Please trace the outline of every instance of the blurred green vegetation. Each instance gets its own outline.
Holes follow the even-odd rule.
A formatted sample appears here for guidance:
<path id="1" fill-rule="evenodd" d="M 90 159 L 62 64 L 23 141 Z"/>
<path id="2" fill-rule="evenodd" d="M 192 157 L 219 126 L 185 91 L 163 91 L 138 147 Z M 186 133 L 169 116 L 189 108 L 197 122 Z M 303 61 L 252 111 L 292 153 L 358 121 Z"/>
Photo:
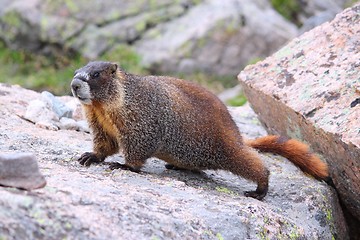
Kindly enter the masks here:
<path id="1" fill-rule="evenodd" d="M 75 53 L 68 56 L 48 57 L 21 50 L 14 51 L 6 47 L 4 43 L 0 42 L 0 82 L 4 82 L 12 84 L 17 84 L 23 87 L 40 91 L 46 90 L 58 95 L 71 94 L 69 86 L 75 70 L 85 65 L 89 60 Z M 120 45 L 108 53 L 103 55 L 98 59 L 109 61 L 118 62 L 122 68 L 129 72 L 136 74 L 145 75 L 150 74 L 148 69 L 144 68 L 141 64 L 141 58 L 132 48 L 127 45 Z M 236 76 L 216 76 L 200 72 L 196 72 L 191 74 L 171 73 L 166 74 L 192 81 L 193 81 L 209 89 L 216 94 L 222 92 L 224 89 L 235 86 L 237 82 Z"/>
<path id="2" fill-rule="evenodd" d="M 16 51 L 6 48 L 4 44 L 0 42 L 0 82 L 4 82 L 12 84 L 17 84 L 23 87 L 40 91 L 45 89 L 58 95 L 70 93 L 69 84 L 75 70 L 87 62 L 87 60 L 76 54 L 70 58 L 60 57 L 53 57 L 49 58 L 44 56 L 38 55 L 24 51 Z"/>
<path id="3" fill-rule="evenodd" d="M 279 12 L 284 18 L 294 23 L 299 26 L 301 25 L 298 18 L 298 15 L 301 11 L 301 7 L 298 1 L 299 0 L 271 0 L 271 3 L 275 10 Z"/>
<path id="4" fill-rule="evenodd" d="M 244 94 L 243 93 L 239 93 L 238 95 L 230 99 L 229 98 L 226 102 L 225 101 L 226 105 L 231 106 L 243 106 L 247 101 L 247 100 Z"/>
<path id="5" fill-rule="evenodd" d="M 215 94 L 217 94 L 223 91 L 228 88 L 234 87 L 238 82 L 237 81 L 237 77 L 235 76 L 230 75 L 226 76 L 219 76 L 208 74 L 201 72 L 196 72 L 189 74 L 179 73 L 167 74 L 175 77 L 188 80 L 197 83 L 206 88 Z"/>
<path id="6" fill-rule="evenodd" d="M 141 64 L 141 58 L 130 46 L 126 45 L 118 45 L 116 48 L 109 52 L 101 56 L 100 59 L 105 61 L 116 62 L 120 64 L 120 65 L 125 71 L 136 74 L 145 75 L 149 74 L 148 70 L 144 68 Z"/>
<path id="7" fill-rule="evenodd" d="M 4 82 L 12 84 L 17 84 L 23 87 L 33 89 L 39 91 L 46 90 L 58 95 L 70 94 L 70 90 L 69 85 L 75 70 L 85 65 L 89 60 L 77 54 L 72 54 L 67 57 L 47 57 L 30 53 L 26 51 L 16 51 L 6 48 L 4 44 L 0 42 L 0 62 L 1 66 L 0 71 L 0 82 Z M 100 59 L 111 61 L 119 62 L 123 68 L 130 72 L 138 74 L 147 74 L 147 72 L 140 64 L 140 57 L 133 52 L 130 48 L 121 45 L 110 54 L 103 55 Z"/>
<path id="8" fill-rule="evenodd" d="M 348 0 L 345 4 L 344 8 L 345 7 L 346 8 L 351 7 L 360 1 L 358 0 Z"/>

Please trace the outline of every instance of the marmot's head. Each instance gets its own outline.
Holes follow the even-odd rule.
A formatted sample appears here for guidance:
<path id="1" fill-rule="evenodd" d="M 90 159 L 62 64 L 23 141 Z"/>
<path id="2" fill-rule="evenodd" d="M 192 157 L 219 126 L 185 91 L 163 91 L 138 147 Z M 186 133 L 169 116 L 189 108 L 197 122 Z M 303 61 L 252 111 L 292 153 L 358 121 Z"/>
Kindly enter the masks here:
<path id="1" fill-rule="evenodd" d="M 95 61 L 97 62 L 90 62 L 85 66 L 75 71 L 74 77 L 71 83 L 71 88 L 73 95 L 79 99 L 83 104 L 91 104 L 93 100 L 101 102 L 113 97 L 117 92 L 118 88 L 117 84 L 118 80 L 117 76 L 118 66 L 117 64 L 109 62 Z"/>

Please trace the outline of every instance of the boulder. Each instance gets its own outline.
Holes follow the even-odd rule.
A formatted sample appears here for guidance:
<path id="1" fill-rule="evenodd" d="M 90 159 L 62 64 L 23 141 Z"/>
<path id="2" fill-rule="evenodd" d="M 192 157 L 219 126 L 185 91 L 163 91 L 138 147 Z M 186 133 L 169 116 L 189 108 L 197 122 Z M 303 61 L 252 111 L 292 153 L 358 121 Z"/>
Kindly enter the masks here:
<path id="1" fill-rule="evenodd" d="M 272 56 L 254 65 L 249 66 L 237 76 L 240 81 L 251 105 L 258 114 L 261 121 L 270 132 L 285 135 L 303 140 L 311 145 L 312 149 L 319 154 L 326 160 L 330 167 L 330 173 L 340 197 L 343 203 L 353 216 L 360 220 L 360 133 L 359 129 L 360 109 L 360 93 L 359 89 L 360 63 L 360 16 L 360 3 L 337 15 L 335 19 L 316 28 L 295 39 Z"/>
<path id="2" fill-rule="evenodd" d="M 122 170 L 109 170 L 108 163 L 114 161 L 123 163 L 124 159 L 120 153 L 106 159 L 105 163 L 88 167 L 81 166 L 76 160 L 79 155 L 86 151 L 91 151 L 92 145 L 91 135 L 83 132 L 67 130 L 52 131 L 38 127 L 18 116 L 23 115 L 29 102 L 40 98 L 41 94 L 18 87 L 0 84 L 0 152 L 32 151 L 36 153 L 40 170 L 46 176 L 47 186 L 42 189 L 32 190 L 31 194 L 16 189 L 0 188 L 0 238 L 13 239 L 247 239 L 348 239 L 348 234 L 343 215 L 335 191 L 324 183 L 307 176 L 287 160 L 281 157 L 270 155 L 260 155 L 271 171 L 269 192 L 263 201 L 244 197 L 243 191 L 255 189 L 255 184 L 226 172 L 206 171 L 199 174 L 183 171 L 166 170 L 163 162 L 157 159 L 150 159 L 140 174 Z M 255 138 L 266 134 L 256 116 L 249 106 L 229 109 L 236 123 L 247 138 Z"/>
<path id="3" fill-rule="evenodd" d="M 3 6 L 0 12 L 0 39 L 13 49 L 25 49 L 37 53 L 52 55 L 60 54 L 64 55 L 77 52 L 91 59 L 97 58 L 106 51 L 116 44 L 123 43 L 130 43 L 136 40 L 145 31 L 149 28 L 154 26 L 159 22 L 175 18 L 184 13 L 189 6 L 193 5 L 193 1 L 189 0 L 185 0 L 180 3 L 168 0 L 150 1 L 123 1 L 89 2 L 83 1 L 57 2 L 42 0 L 18 0 L 12 1 L 0 0 L 0 5 Z"/>
<path id="4" fill-rule="evenodd" d="M 243 67 L 250 61 L 267 56 L 298 34 L 296 26 L 288 22 L 275 11 L 266 0 L 255 1 L 231 0 L 226 1 L 208 0 L 188 10 L 187 14 L 168 22 L 161 24 L 156 28 L 148 31 L 135 45 L 136 50 L 143 58 L 144 65 L 156 66 L 161 72 L 177 71 L 182 73 L 200 70 L 221 75 L 236 73 L 239 66 Z"/>

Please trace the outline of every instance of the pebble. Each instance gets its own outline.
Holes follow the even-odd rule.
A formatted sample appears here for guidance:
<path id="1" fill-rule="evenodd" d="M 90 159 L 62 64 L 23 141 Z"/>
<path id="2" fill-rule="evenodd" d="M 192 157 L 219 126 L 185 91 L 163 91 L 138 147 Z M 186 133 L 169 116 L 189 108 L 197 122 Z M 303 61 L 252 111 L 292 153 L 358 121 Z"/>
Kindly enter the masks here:
<path id="1" fill-rule="evenodd" d="M 42 101 L 46 103 L 57 115 L 59 119 L 63 117 L 71 118 L 72 116 L 72 109 L 71 109 L 62 102 L 56 98 L 55 97 L 53 94 L 47 91 L 43 91 L 41 94 L 41 97 Z"/>
<path id="2" fill-rule="evenodd" d="M 45 91 L 41 93 L 40 99 L 37 99 L 30 102 L 25 113 L 24 118 L 32 122 L 37 126 L 41 128 L 52 130 L 56 131 L 60 129 L 65 130 L 74 130 L 84 132 L 90 132 L 87 122 L 83 120 L 81 108 L 80 104 L 77 99 L 74 99 L 65 103 L 57 98 L 49 92 Z"/>
<path id="3" fill-rule="evenodd" d="M 28 106 L 24 117 L 34 123 L 41 122 L 39 121 L 46 122 L 50 122 L 55 121 L 55 122 L 59 121 L 59 117 L 50 109 L 48 107 L 46 103 L 40 100 L 34 100 L 30 102 Z"/>

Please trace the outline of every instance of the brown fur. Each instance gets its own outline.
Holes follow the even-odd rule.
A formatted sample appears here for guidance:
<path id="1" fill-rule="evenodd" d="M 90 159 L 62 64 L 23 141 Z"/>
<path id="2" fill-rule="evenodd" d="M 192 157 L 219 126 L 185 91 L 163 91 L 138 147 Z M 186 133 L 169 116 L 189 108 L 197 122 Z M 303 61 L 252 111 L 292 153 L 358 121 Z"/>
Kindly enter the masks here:
<path id="1" fill-rule="evenodd" d="M 93 102 L 93 105 L 87 106 L 89 105 L 83 105 L 86 117 L 89 123 L 92 127 L 94 135 L 93 142 L 94 140 L 94 151 L 100 160 L 104 160 L 106 156 L 113 155 L 119 151 L 119 147 L 118 143 L 117 138 L 119 134 L 117 126 L 112 119 L 113 119 L 106 111 L 101 103 Z M 120 121 L 117 121 L 118 125 Z"/>
<path id="2" fill-rule="evenodd" d="M 73 80 L 72 85 L 74 96 L 91 98 L 83 100 L 86 117 L 93 132 L 94 152 L 82 154 L 79 160 L 80 164 L 89 165 L 93 162 L 102 162 L 106 157 L 118 152 L 121 147 L 125 156 L 125 165 L 118 165 L 138 172 L 149 157 L 157 157 L 168 163 L 166 168 L 173 169 L 206 170 L 204 169 L 226 170 L 257 183 L 257 187 L 255 191 L 246 192 L 246 196 L 262 199 L 268 191 L 269 172 L 264 165 L 254 148 L 283 155 L 306 172 L 319 179 L 325 179 L 328 175 L 327 166 L 317 157 L 309 152 L 307 145 L 295 140 L 290 140 L 276 136 L 269 136 L 249 141 L 245 144 L 237 127 L 226 107 L 217 97 L 205 89 L 192 83 L 179 79 L 169 77 L 151 76 L 142 77 L 130 74 L 118 69 L 116 64 L 101 62 L 93 62 L 76 72 L 78 77 Z M 92 92 L 91 97 L 87 92 L 87 88 Z"/>

